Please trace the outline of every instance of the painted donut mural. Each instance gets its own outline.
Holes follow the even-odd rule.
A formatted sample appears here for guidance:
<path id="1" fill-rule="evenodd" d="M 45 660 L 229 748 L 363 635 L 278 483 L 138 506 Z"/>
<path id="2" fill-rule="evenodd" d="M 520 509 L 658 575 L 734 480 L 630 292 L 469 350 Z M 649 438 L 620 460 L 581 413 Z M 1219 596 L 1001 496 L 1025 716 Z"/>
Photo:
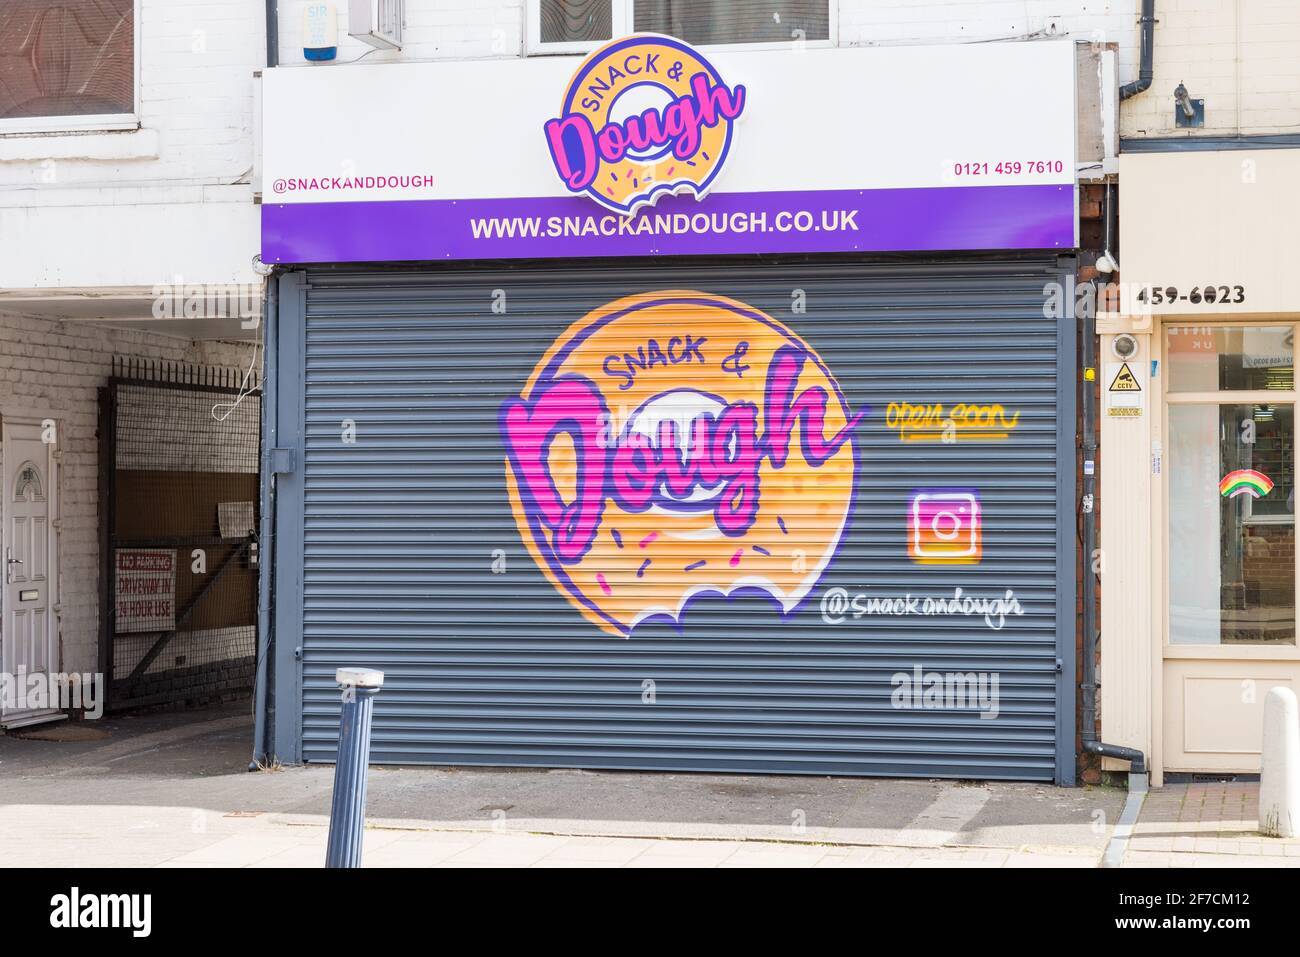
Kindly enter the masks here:
<path id="1" fill-rule="evenodd" d="M 629 635 L 641 622 L 664 617 L 678 625 L 689 602 L 702 595 L 728 596 L 754 589 L 768 594 L 788 616 L 812 590 L 835 555 L 851 511 L 856 467 L 854 432 L 868 410 L 851 410 L 830 370 L 806 342 L 774 318 L 735 300 L 694 291 L 664 291 L 628 297 L 606 305 L 572 324 L 542 356 L 519 396 L 506 400 L 499 413 L 512 513 L 531 555 L 559 591 L 590 621 L 610 634 Z"/>

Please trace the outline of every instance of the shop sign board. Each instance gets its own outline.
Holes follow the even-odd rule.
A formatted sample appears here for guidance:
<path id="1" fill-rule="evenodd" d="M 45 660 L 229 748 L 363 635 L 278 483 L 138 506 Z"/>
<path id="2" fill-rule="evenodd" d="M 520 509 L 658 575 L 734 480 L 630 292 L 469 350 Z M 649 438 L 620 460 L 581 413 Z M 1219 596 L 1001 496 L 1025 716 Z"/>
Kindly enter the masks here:
<path id="1" fill-rule="evenodd" d="M 711 49 L 707 55 L 670 36 L 636 35 L 615 40 L 588 56 L 273 69 L 263 77 L 262 260 L 268 264 L 752 253 L 1069 249 L 1077 246 L 1074 51 L 1071 41 L 807 50 Z"/>

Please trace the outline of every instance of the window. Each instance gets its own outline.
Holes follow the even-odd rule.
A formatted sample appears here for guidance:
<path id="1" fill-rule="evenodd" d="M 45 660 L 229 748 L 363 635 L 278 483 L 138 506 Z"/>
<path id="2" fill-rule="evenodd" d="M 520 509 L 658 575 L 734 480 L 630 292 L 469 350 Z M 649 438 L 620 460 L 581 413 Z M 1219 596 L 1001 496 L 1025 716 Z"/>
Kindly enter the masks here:
<path id="1" fill-rule="evenodd" d="M 4 0 L 5 9 L 0 18 L 0 132 L 113 128 L 134 124 L 136 81 L 136 0 Z"/>
<path id="2" fill-rule="evenodd" d="M 1180 393 L 1225 390 L 1293 390 L 1293 329 L 1289 326 L 1259 326 L 1213 327 L 1175 326 L 1168 331 L 1170 391 Z"/>
<path id="3" fill-rule="evenodd" d="M 834 0 L 529 0 L 529 50 L 533 53 L 584 53 L 615 37 L 634 32 L 662 33 L 676 37 L 694 45 L 745 44 L 787 45 L 795 41 L 824 46 L 833 45 Z"/>
<path id="4" fill-rule="evenodd" d="M 1171 327 L 1166 336 L 1166 363 L 1168 370 L 1168 505 L 1169 643 L 1175 645 L 1296 645 L 1295 497 L 1296 483 L 1292 326 L 1273 326 Z"/>

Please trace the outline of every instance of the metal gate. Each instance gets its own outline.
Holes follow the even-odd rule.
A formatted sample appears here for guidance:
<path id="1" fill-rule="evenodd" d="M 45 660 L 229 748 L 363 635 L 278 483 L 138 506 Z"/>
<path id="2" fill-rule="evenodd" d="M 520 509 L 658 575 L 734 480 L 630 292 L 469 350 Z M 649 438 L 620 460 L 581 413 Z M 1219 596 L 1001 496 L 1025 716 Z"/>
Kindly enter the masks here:
<path id="1" fill-rule="evenodd" d="M 101 577 L 101 671 L 107 676 L 109 709 L 201 702 L 251 691 L 256 650 L 260 429 L 261 395 L 243 369 L 220 369 L 163 361 L 115 358 L 112 377 L 100 393 Z"/>
<path id="2" fill-rule="evenodd" d="M 312 271 L 284 279 L 278 387 L 304 414 L 298 471 L 278 486 L 279 541 L 303 541 L 277 560 L 277 640 L 300 650 L 301 660 L 280 657 L 279 707 L 301 694 L 300 752 L 307 761 L 331 761 L 337 736 L 336 666 L 369 665 L 388 675 L 375 713 L 373 758 L 381 762 L 1073 780 L 1073 322 L 1046 314 L 1045 284 L 1064 281 L 1069 264 L 1049 257 L 1018 260 L 579 263 L 426 270 L 387 268 Z M 615 416 L 621 385 L 652 375 L 713 407 L 702 434 L 749 413 L 733 394 L 768 369 L 759 412 L 770 459 L 750 484 L 717 478 L 741 458 L 742 429 L 730 433 L 688 491 L 654 483 L 648 508 L 604 498 L 604 513 L 584 514 L 585 463 L 605 463 L 605 483 L 634 499 L 647 459 L 600 457 L 538 395 L 563 380 L 576 410 L 594 381 Z M 701 552 L 677 522 L 703 490 L 719 528 L 726 511 L 734 553 Z M 791 457 L 775 469 L 776 390 L 785 372 L 798 376 L 798 407 L 827 415 L 786 429 Z M 662 423 L 662 401 L 628 410 L 610 437 L 649 433 L 636 422 Z M 812 445 L 860 412 L 845 446 Z M 625 631 L 639 600 L 669 608 Z M 534 482 L 525 463 L 559 455 L 557 470 Z M 620 327 L 645 345 L 607 346 Z M 595 536 L 585 552 L 580 527 L 594 515 Z M 670 512 L 663 536 L 644 522 Z M 751 491 L 759 509 L 744 526 Z"/>

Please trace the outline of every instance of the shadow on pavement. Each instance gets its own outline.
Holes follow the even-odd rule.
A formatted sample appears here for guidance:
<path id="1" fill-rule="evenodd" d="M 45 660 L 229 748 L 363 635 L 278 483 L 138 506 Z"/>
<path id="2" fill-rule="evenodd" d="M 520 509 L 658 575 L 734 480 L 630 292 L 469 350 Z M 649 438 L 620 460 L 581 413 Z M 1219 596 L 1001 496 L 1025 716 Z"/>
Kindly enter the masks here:
<path id="1" fill-rule="evenodd" d="M 559 770 L 374 767 L 369 779 L 368 819 L 372 826 L 443 829 L 501 828 L 545 833 L 765 839 L 921 846 L 1028 847 L 1100 854 L 1123 802 L 1123 792 L 1096 788 L 1067 789 L 1038 784 Z M 96 741 L 44 741 L 17 733 L 0 738 L 0 804 L 201 809 L 226 815 L 275 815 L 285 824 L 319 824 L 328 815 L 333 768 L 321 765 L 248 772 L 252 743 L 251 704 L 247 700 L 203 710 L 113 717 L 94 724 L 109 735 Z"/>

